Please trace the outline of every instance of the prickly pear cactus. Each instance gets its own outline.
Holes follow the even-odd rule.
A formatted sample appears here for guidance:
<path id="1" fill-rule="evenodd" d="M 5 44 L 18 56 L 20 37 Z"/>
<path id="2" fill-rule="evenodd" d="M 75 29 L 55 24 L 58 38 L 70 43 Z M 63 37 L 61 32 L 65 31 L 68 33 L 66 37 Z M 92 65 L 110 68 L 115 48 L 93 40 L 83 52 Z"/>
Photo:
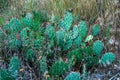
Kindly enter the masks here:
<path id="1" fill-rule="evenodd" d="M 82 42 L 82 38 L 80 36 L 76 36 L 78 37 L 74 39 L 73 43 L 75 47 L 76 47 L 80 46 Z"/>
<path id="2" fill-rule="evenodd" d="M 20 67 L 20 64 L 17 56 L 16 56 L 12 57 L 12 59 L 10 61 L 9 67 L 9 71 L 12 77 L 16 78 L 18 76 Z"/>
<path id="3" fill-rule="evenodd" d="M 56 34 L 57 40 L 57 44 L 64 50 L 68 50 L 72 45 L 73 40 L 72 39 L 70 35 L 70 32 L 66 33 L 68 32 L 65 32 L 65 30 L 61 30 L 63 29 L 59 30 Z"/>
<path id="4" fill-rule="evenodd" d="M 72 59 L 70 58 L 74 57 L 74 60 L 78 61 L 79 63 L 83 57 L 83 55 L 81 54 L 79 49 L 76 49 L 71 51 L 68 53 L 68 59 Z"/>
<path id="5" fill-rule="evenodd" d="M 3 69 L 0 69 L 0 80 L 15 80 L 10 74 L 7 70 Z"/>
<path id="6" fill-rule="evenodd" d="M 72 25 L 73 21 L 72 13 L 71 12 L 67 12 L 64 16 L 64 20 L 61 20 L 60 23 L 60 27 L 68 31 L 68 29 L 69 31 Z"/>
<path id="7" fill-rule="evenodd" d="M 94 42 L 93 47 L 93 51 L 95 55 L 99 56 L 101 53 L 104 47 L 103 43 L 100 41 L 98 40 Z"/>
<path id="8" fill-rule="evenodd" d="M 112 52 L 108 52 L 104 54 L 100 60 L 100 64 L 102 64 L 104 66 L 110 65 L 114 60 L 115 62 L 115 56 Z"/>
<path id="9" fill-rule="evenodd" d="M 73 40 L 71 38 L 70 33 L 66 33 L 64 37 L 64 48 L 62 49 L 66 50 L 70 49 L 70 48 L 72 45 Z"/>
<path id="10" fill-rule="evenodd" d="M 79 34 L 79 30 L 76 24 L 73 28 L 73 38 L 71 39 L 75 39 Z"/>
<path id="11" fill-rule="evenodd" d="M 34 48 L 35 50 L 39 50 L 41 47 L 44 40 L 44 37 L 40 37 L 42 38 L 36 39 L 34 40 L 33 45 L 34 43 Z"/>
<path id="12" fill-rule="evenodd" d="M 64 30 L 60 30 L 56 32 L 57 42 L 58 45 L 62 47 L 64 47 L 64 39 L 65 31 Z"/>
<path id="13" fill-rule="evenodd" d="M 81 80 L 81 77 L 79 72 L 71 72 L 69 75 L 68 74 L 64 80 Z"/>
<path id="14" fill-rule="evenodd" d="M 25 53 L 27 61 L 34 61 L 36 58 L 35 53 L 33 49 L 30 49 L 26 50 L 26 55 Z"/>
<path id="15" fill-rule="evenodd" d="M 8 25 L 4 26 L 4 30 L 8 32 L 8 34 L 15 33 L 19 32 L 22 28 L 21 22 L 17 19 L 16 18 L 12 18 L 9 23 Z"/>
<path id="16" fill-rule="evenodd" d="M 39 69 L 42 74 L 43 74 L 48 71 L 48 69 L 46 61 L 47 61 L 46 58 L 47 57 L 42 57 L 40 61 L 39 62 Z"/>
<path id="17" fill-rule="evenodd" d="M 50 25 L 50 26 L 47 27 L 45 33 L 49 38 L 50 40 L 54 40 L 55 38 L 55 31 L 54 27 Z"/>
<path id="18" fill-rule="evenodd" d="M 81 21 L 79 25 L 79 33 L 82 39 L 87 35 L 87 31 L 88 31 L 87 25 L 85 21 Z"/>
<path id="19" fill-rule="evenodd" d="M 53 76 L 58 76 L 62 75 L 66 73 L 67 70 L 68 72 L 68 64 L 62 61 L 58 61 L 54 63 L 50 69 L 50 74 Z"/>
<path id="20" fill-rule="evenodd" d="M 30 19 L 28 15 L 28 17 L 26 16 L 27 17 L 23 18 L 21 22 L 22 22 L 23 26 L 27 27 L 32 28 L 34 25 L 32 21 L 32 20 L 31 16 Z"/>
<path id="21" fill-rule="evenodd" d="M 33 38 L 34 38 L 33 31 L 31 31 L 31 29 L 27 27 L 23 29 L 20 33 L 20 37 L 22 42 L 22 46 L 28 46 Z"/>
<path id="22" fill-rule="evenodd" d="M 93 36 L 97 36 L 99 34 L 100 30 L 100 25 L 99 24 L 95 24 L 93 27 L 92 32 Z"/>
<path id="23" fill-rule="evenodd" d="M 15 37 L 17 36 L 13 34 L 11 34 L 9 35 L 8 36 L 9 48 L 12 49 L 17 49 L 21 47 L 21 41 Z"/>

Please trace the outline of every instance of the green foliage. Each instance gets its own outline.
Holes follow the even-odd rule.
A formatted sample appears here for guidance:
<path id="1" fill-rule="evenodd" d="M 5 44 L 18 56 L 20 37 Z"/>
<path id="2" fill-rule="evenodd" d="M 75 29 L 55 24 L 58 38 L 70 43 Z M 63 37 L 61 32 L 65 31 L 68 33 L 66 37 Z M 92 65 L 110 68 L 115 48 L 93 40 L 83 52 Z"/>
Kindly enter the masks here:
<path id="1" fill-rule="evenodd" d="M 3 69 L 0 69 L 0 80 L 15 80 L 10 74 L 7 70 Z"/>
<path id="2" fill-rule="evenodd" d="M 12 77 L 16 78 L 18 75 L 20 67 L 20 63 L 19 62 L 18 57 L 15 56 L 11 58 L 13 59 L 10 60 L 9 68 L 9 71 Z"/>
<path id="3" fill-rule="evenodd" d="M 104 47 L 103 43 L 100 41 L 98 40 L 94 42 L 93 47 L 93 51 L 95 55 L 99 56 L 101 53 Z"/>
<path id="4" fill-rule="evenodd" d="M 45 10 L 40 10 L 40 11 L 33 11 L 33 21 L 38 24 L 38 25 L 42 23 L 48 21 L 48 16 L 47 16 L 47 12 Z M 39 23 L 39 24 L 38 23 Z"/>
<path id="5" fill-rule="evenodd" d="M 95 24 L 93 27 L 92 32 L 93 36 L 97 36 L 99 34 L 100 30 L 100 25 L 99 24 Z"/>
<path id="6" fill-rule="evenodd" d="M 0 25 L 3 25 L 4 24 L 4 20 L 1 16 L 0 18 Z"/>
<path id="7" fill-rule="evenodd" d="M 76 49 L 71 51 L 68 53 L 68 57 L 70 60 L 73 56 L 74 60 L 75 60 L 80 62 L 83 57 L 83 56 L 79 49 Z"/>
<path id="8" fill-rule="evenodd" d="M 59 76 L 65 74 L 68 70 L 68 64 L 62 61 L 58 61 L 54 63 L 50 69 L 50 74 L 53 76 Z"/>
<path id="9" fill-rule="evenodd" d="M 102 64 L 104 66 L 110 65 L 114 60 L 115 62 L 115 56 L 112 52 L 108 52 L 104 54 L 100 60 L 100 64 Z"/>
<path id="10" fill-rule="evenodd" d="M 61 20 L 60 25 L 60 27 L 68 31 L 68 29 L 69 31 L 72 25 L 73 21 L 72 13 L 70 12 L 66 12 L 66 14 L 64 16 L 64 20 Z"/>
<path id="11" fill-rule="evenodd" d="M 68 74 L 64 80 L 81 80 L 80 73 L 78 72 L 71 72 L 69 75 Z"/>
<path id="12" fill-rule="evenodd" d="M 39 62 L 39 69 L 42 74 L 43 74 L 48 71 L 48 69 L 47 62 L 45 61 L 47 61 L 46 58 L 47 57 L 42 57 L 40 61 Z"/>

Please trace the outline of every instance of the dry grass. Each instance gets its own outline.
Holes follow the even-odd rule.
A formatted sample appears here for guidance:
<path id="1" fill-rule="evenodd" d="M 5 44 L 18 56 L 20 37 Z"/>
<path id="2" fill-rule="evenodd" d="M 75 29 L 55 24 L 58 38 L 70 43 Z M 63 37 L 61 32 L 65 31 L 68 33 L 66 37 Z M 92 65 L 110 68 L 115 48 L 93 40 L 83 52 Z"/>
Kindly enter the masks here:
<path id="1" fill-rule="evenodd" d="M 62 14 L 70 8 L 73 8 L 74 12 L 73 11 L 74 15 L 86 16 L 84 17 L 88 16 L 86 17 L 93 17 L 107 11 L 112 12 L 114 11 L 114 6 L 113 8 L 114 3 L 113 1 L 115 0 L 73 0 L 75 1 L 71 0 L 11 0 L 9 1 L 11 5 L 9 8 L 10 9 L 10 13 L 15 15 L 22 12 L 23 11 L 30 11 L 43 9 L 48 11 L 49 14 L 55 13 L 53 14 L 58 15 L 64 15 Z"/>

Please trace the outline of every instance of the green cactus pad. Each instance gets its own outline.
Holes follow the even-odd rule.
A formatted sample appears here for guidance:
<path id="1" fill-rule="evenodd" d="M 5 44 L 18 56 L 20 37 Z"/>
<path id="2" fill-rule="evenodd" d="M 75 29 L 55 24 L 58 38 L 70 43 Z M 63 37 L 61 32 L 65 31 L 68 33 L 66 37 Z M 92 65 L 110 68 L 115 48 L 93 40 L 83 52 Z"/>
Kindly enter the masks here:
<path id="1" fill-rule="evenodd" d="M 73 38 L 71 39 L 74 39 L 78 36 L 79 32 L 79 30 L 76 24 L 73 28 Z"/>
<path id="2" fill-rule="evenodd" d="M 34 43 L 33 41 L 34 47 L 37 51 L 38 50 L 40 49 L 43 43 L 44 39 L 44 37 L 39 38 L 41 39 L 34 39 Z"/>
<path id="3" fill-rule="evenodd" d="M 23 29 L 20 33 L 20 38 L 22 42 L 22 46 L 26 46 L 29 45 L 30 41 L 33 39 L 34 39 L 33 31 L 31 31 L 31 29 L 27 27 Z"/>
<path id="4" fill-rule="evenodd" d="M 9 47 L 12 49 L 16 49 L 20 48 L 21 44 L 21 41 L 17 39 L 12 39 L 10 40 L 9 41 Z"/>
<path id="5" fill-rule="evenodd" d="M 77 49 L 70 51 L 68 54 L 68 59 L 70 59 L 74 57 L 74 59 L 78 61 L 79 63 L 83 57 L 83 55 L 81 54 L 79 49 Z"/>
<path id="6" fill-rule="evenodd" d="M 115 57 L 114 53 L 110 52 L 108 52 L 104 54 L 100 60 L 100 64 L 102 64 L 104 66 L 110 65 L 114 60 L 115 62 Z"/>
<path id="7" fill-rule="evenodd" d="M 87 25 L 85 21 L 81 21 L 79 25 L 79 33 L 82 38 L 83 38 L 87 35 L 87 31 L 88 31 Z"/>
<path id="8" fill-rule="evenodd" d="M 54 40 L 55 36 L 55 31 L 54 27 L 50 25 L 50 26 L 47 27 L 45 33 L 49 38 L 50 40 Z"/>
<path id="9" fill-rule="evenodd" d="M 30 49 L 27 50 L 25 56 L 26 54 L 26 59 L 29 61 L 35 61 L 36 58 L 34 50 Z"/>
<path id="10" fill-rule="evenodd" d="M 21 22 L 17 19 L 16 18 L 12 18 L 9 23 L 8 25 L 4 26 L 4 30 L 8 32 L 10 33 L 8 34 L 14 33 L 12 32 L 16 33 L 19 32 L 22 28 Z"/>
<path id="11" fill-rule="evenodd" d="M 20 65 L 18 58 L 19 57 L 13 56 L 15 57 L 12 57 L 11 61 L 10 59 L 9 70 L 10 74 L 15 78 L 17 77 L 19 73 Z"/>
<path id="12" fill-rule="evenodd" d="M 100 41 L 98 40 L 94 42 L 93 47 L 93 51 L 95 55 L 99 56 L 101 53 L 104 47 L 103 43 Z"/>
<path id="13" fill-rule="evenodd" d="M 48 71 L 48 69 L 46 61 L 47 61 L 46 58 L 47 57 L 42 57 L 40 61 L 39 62 L 39 69 L 42 74 L 43 74 Z"/>
<path id="14" fill-rule="evenodd" d="M 54 63 L 50 69 L 50 72 L 51 76 L 59 76 L 65 74 L 68 70 L 68 64 L 62 61 L 58 61 Z"/>
<path id="15" fill-rule="evenodd" d="M 81 77 L 79 72 L 71 72 L 69 75 L 68 74 L 64 80 L 81 80 Z"/>
<path id="16" fill-rule="evenodd" d="M 76 46 L 77 47 L 81 45 L 82 41 L 81 37 L 79 35 L 76 39 L 75 38 L 73 42 L 74 46 Z"/>
<path id="17" fill-rule="evenodd" d="M 61 28 L 63 28 L 68 31 L 71 27 L 73 22 L 73 20 L 72 13 L 68 12 L 64 15 L 64 20 L 61 20 L 60 23 Z"/>
<path id="18" fill-rule="evenodd" d="M 99 34 L 100 30 L 100 25 L 96 24 L 92 27 L 94 28 L 92 30 L 93 36 L 97 36 Z"/>
<path id="19" fill-rule="evenodd" d="M 23 26 L 32 28 L 34 25 L 31 18 L 28 18 L 26 17 L 22 19 Z"/>
<path id="20" fill-rule="evenodd" d="M 61 30 L 63 29 L 59 30 L 56 34 L 57 39 L 57 43 L 63 50 L 67 50 L 72 46 L 72 42 L 73 42 L 70 35 L 71 35 L 71 32 L 67 32 L 69 33 L 65 32 L 65 30 Z"/>
<path id="21" fill-rule="evenodd" d="M 15 80 L 10 74 L 7 70 L 3 69 L 0 69 L 0 80 Z"/>
<path id="22" fill-rule="evenodd" d="M 65 46 L 64 45 L 64 39 L 65 31 L 64 30 L 60 30 L 56 32 L 57 42 L 57 44 L 61 47 Z"/>
<path id="23" fill-rule="evenodd" d="M 67 50 L 72 46 L 73 39 L 72 41 L 70 34 L 71 33 L 66 33 L 64 39 L 64 48 L 62 49 Z"/>

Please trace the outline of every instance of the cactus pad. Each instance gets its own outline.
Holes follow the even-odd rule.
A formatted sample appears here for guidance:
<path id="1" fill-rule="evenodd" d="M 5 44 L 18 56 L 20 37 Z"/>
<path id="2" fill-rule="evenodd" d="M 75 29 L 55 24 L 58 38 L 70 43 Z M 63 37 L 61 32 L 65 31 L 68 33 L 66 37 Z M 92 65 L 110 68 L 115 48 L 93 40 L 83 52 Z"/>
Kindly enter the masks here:
<path id="1" fill-rule="evenodd" d="M 96 54 L 98 57 L 100 55 L 104 47 L 103 43 L 100 41 L 98 40 L 94 42 L 93 46 L 93 50 L 94 54 Z"/>
<path id="2" fill-rule="evenodd" d="M 67 76 L 64 80 L 81 80 L 80 73 L 78 72 L 72 72 L 68 75 Z"/>
<path id="3" fill-rule="evenodd" d="M 92 30 L 93 36 L 97 36 L 99 34 L 100 30 L 100 25 L 96 24 L 92 27 L 94 28 Z"/>
<path id="4" fill-rule="evenodd" d="M 19 62 L 18 57 L 14 56 L 15 57 L 12 57 L 11 61 L 10 59 L 9 70 L 10 73 L 15 79 L 18 75 L 20 67 L 20 63 Z"/>
<path id="5" fill-rule="evenodd" d="M 102 65 L 105 66 L 110 65 L 114 60 L 115 62 L 115 56 L 112 52 L 108 52 L 104 54 L 100 60 L 100 64 L 104 64 Z"/>

